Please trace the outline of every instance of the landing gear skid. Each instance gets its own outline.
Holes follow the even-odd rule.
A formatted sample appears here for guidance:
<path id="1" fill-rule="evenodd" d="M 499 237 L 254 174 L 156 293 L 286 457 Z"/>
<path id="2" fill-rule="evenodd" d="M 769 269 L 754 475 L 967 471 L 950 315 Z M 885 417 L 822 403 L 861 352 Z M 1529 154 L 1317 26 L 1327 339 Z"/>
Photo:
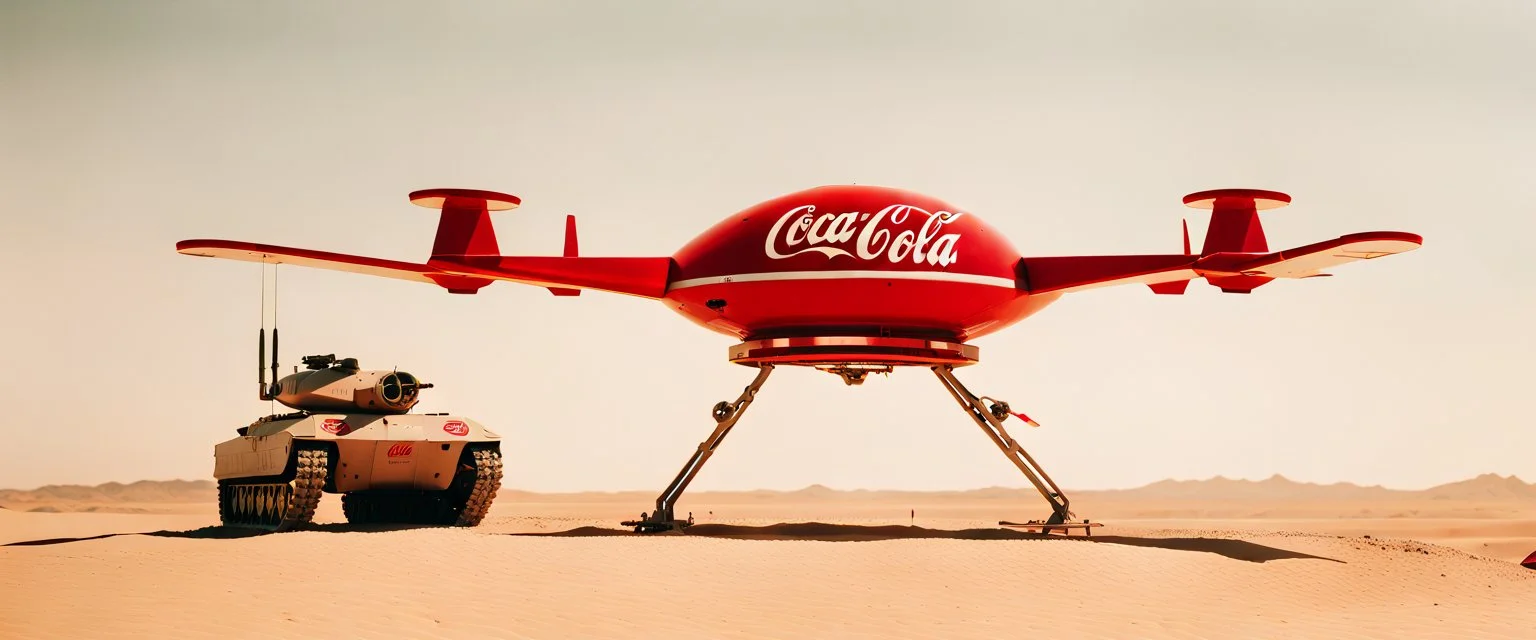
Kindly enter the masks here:
<path id="1" fill-rule="evenodd" d="M 1052 507 L 1052 515 L 1045 521 L 1032 520 L 1027 525 L 1005 522 L 999 523 L 1010 526 L 1029 526 L 1041 528 L 1044 534 L 1056 529 L 1085 528 L 1101 525 L 1070 522 L 1074 517 L 1065 494 L 1022 447 L 1011 437 L 1003 426 L 1003 421 L 1012 414 L 1007 403 L 976 396 L 963 386 L 953 374 L 953 365 L 943 364 L 930 367 L 945 387 L 973 420 L 1021 471 Z M 678 519 L 675 514 L 676 502 L 750 404 L 773 370 L 774 364 L 762 363 L 757 365 L 759 372 L 734 403 L 721 401 L 712 408 L 712 415 L 717 423 L 716 428 L 700 445 L 672 482 L 657 498 L 654 511 L 621 524 L 639 533 L 651 533 L 683 530 L 694 523 L 690 513 L 686 519 Z"/>

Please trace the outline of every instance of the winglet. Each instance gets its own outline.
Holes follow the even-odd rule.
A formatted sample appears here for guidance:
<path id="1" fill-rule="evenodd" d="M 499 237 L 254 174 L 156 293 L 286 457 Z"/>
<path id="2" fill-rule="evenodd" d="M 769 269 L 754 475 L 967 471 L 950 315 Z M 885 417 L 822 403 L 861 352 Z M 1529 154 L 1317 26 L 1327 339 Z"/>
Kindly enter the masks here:
<path id="1" fill-rule="evenodd" d="M 1163 295 L 1183 295 L 1188 287 L 1190 280 L 1186 279 L 1169 282 L 1148 284 L 1149 288 L 1156 294 Z M 1191 255 L 1191 245 L 1188 228 L 1187 219 L 1181 220 L 1183 235 L 1183 245 L 1184 255 L 1188 256 Z"/>
<path id="2" fill-rule="evenodd" d="M 565 243 L 563 256 L 570 258 L 578 257 L 578 244 L 576 226 L 576 220 L 574 215 L 568 215 L 566 219 L 565 234 Z"/>
<path id="3" fill-rule="evenodd" d="M 578 242 L 576 228 L 576 221 L 574 215 L 567 215 L 565 229 L 565 237 L 563 257 L 570 258 L 578 258 Z M 552 287 L 548 290 L 556 296 L 579 296 L 581 292 L 579 289 L 557 288 Z"/>

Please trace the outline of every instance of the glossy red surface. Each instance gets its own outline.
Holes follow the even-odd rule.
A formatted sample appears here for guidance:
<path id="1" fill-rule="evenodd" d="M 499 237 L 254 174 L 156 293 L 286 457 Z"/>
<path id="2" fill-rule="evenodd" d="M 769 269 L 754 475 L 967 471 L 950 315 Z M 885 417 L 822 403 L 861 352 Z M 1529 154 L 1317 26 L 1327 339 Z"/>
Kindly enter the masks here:
<path id="1" fill-rule="evenodd" d="M 941 336 L 964 341 L 1008 326 L 1047 305 L 1054 295 L 1031 301 L 1018 286 L 1017 272 L 1020 256 L 1011 243 L 974 214 L 938 199 L 905 190 L 873 186 L 848 185 L 819 187 L 774 198 L 727 217 L 688 243 L 672 257 L 676 267 L 666 296 L 671 308 L 710 330 L 740 337 L 769 337 L 816 334 Z"/>

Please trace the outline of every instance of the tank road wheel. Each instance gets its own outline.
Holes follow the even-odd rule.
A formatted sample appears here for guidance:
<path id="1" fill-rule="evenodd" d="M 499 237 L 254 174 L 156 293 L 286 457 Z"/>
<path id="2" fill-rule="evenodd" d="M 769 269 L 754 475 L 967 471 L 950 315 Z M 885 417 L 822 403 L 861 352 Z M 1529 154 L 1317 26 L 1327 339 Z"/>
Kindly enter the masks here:
<path id="1" fill-rule="evenodd" d="M 237 484 L 219 483 L 219 508 L 221 521 L 223 525 L 267 529 L 273 531 L 287 531 L 309 523 L 321 498 L 327 474 L 327 452 L 323 450 L 299 450 L 296 455 L 294 478 L 288 482 Z"/>

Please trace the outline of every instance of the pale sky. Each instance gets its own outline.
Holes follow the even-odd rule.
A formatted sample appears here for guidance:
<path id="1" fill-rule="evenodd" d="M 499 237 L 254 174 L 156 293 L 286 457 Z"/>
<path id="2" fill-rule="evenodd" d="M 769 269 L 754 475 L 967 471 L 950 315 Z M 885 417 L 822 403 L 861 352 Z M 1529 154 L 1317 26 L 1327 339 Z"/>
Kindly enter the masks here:
<path id="1" fill-rule="evenodd" d="M 712 223 L 764 199 L 823 184 L 854 183 L 905 187 L 949 201 L 1005 232 L 1025 255 L 1176 253 L 1184 215 L 1199 247 L 1207 217 L 1179 204 L 1184 193 L 1227 186 L 1288 191 L 1295 204 L 1264 216 L 1271 248 L 1286 248 L 1371 229 L 1422 233 L 1426 246 L 1409 254 L 1338 268 L 1333 278 L 1277 282 L 1241 297 L 1195 282 L 1185 296 L 1155 296 L 1141 285 L 1071 295 L 1013 328 L 978 340 L 982 363 L 958 372 L 974 392 L 1009 400 L 1045 426 L 1011 428 L 1064 488 L 1129 487 L 1165 478 L 1268 477 L 1417 488 L 1491 471 L 1536 480 L 1536 431 L 1531 425 L 1536 285 L 1529 238 L 1536 237 L 1536 2 L 877 2 L 675 3 L 5 2 L 0 10 L 0 266 L 9 277 L 0 300 L 0 487 L 211 477 L 213 446 L 269 409 L 254 396 L 260 267 L 175 254 L 176 240 L 212 236 L 423 262 L 437 216 L 406 201 L 409 190 L 459 186 L 517 193 L 525 205 L 494 218 L 505 254 L 558 255 L 564 214 L 578 216 L 583 255 L 668 256 Z M 576 299 L 504 282 L 467 297 L 409 282 L 284 266 L 279 287 L 284 370 L 310 352 L 357 357 L 367 367 L 406 369 L 435 384 L 418 411 L 456 411 L 503 434 L 508 487 L 541 491 L 662 489 L 712 426 L 710 405 L 736 396 L 754 372 L 725 361 L 732 339 L 707 332 L 653 301 L 589 292 Z M 693 485 L 693 490 L 803 487 L 941 489 L 1028 485 L 925 369 L 901 370 L 854 388 L 815 370 L 781 368 Z"/>

